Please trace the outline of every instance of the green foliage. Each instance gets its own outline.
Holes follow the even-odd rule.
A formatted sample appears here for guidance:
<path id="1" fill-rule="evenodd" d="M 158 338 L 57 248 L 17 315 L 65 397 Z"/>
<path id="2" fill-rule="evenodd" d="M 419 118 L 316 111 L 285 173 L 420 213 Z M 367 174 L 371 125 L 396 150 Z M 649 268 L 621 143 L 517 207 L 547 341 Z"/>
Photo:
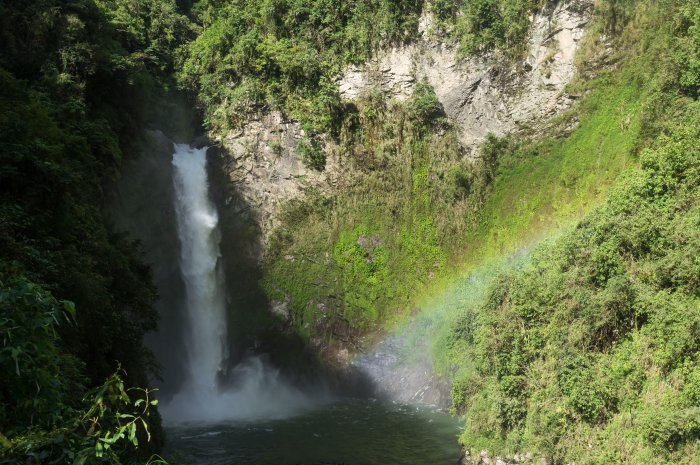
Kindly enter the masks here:
<path id="1" fill-rule="evenodd" d="M 81 391 L 80 379 L 76 377 L 79 368 L 78 361 L 60 350 L 60 341 L 56 327 L 59 321 L 70 324 L 74 321 L 75 309 L 72 303 L 67 301 L 60 302 L 39 286 L 28 281 L 24 278 L 10 275 L 0 277 L 0 340 L 4 341 L 0 349 L 0 368 L 5 375 L 0 391 L 0 423 L 5 434 L 31 427 L 49 428 L 59 423 L 66 414 L 75 391 Z"/>
<path id="2" fill-rule="evenodd" d="M 460 43 L 466 53 L 475 54 L 493 48 L 496 44 L 504 39 L 505 33 L 505 28 L 502 17 L 499 10 L 499 3 L 492 0 L 479 0 L 472 2 L 468 2 L 462 17 L 459 23 Z"/>
<path id="3" fill-rule="evenodd" d="M 243 115 L 256 106 L 283 109 L 313 132 L 334 132 L 340 120 L 340 99 L 333 78 L 344 65 L 363 62 L 381 45 L 408 40 L 415 35 L 423 2 L 418 0 L 375 0 L 360 2 L 334 2 L 326 0 L 273 0 L 259 1 L 239 0 L 231 2 L 202 1 L 194 9 L 203 32 L 187 48 L 180 74 L 181 83 L 196 91 L 210 129 L 227 129 L 243 121 Z"/>
<path id="4" fill-rule="evenodd" d="M 542 137 L 531 142 L 509 138 L 499 140 L 492 138 L 485 141 L 482 150 L 493 162 L 484 161 L 493 168 L 484 171 L 485 179 L 477 180 L 480 185 L 491 184 L 488 196 L 474 223 L 469 225 L 463 245 L 464 260 L 471 265 L 515 253 L 522 246 L 536 240 L 551 230 L 567 226 L 599 203 L 620 174 L 634 164 L 635 155 L 645 130 L 643 123 L 651 97 L 651 89 L 641 88 L 635 84 L 640 75 L 648 70 L 647 56 L 643 56 L 638 63 L 633 62 L 613 76 L 605 75 L 586 84 L 589 93 L 577 110 L 580 123 L 567 137 Z"/>
<path id="5" fill-rule="evenodd" d="M 12 457 L 45 462 L 51 455 L 56 463 L 74 462 L 59 454 L 75 454 L 86 447 L 86 434 L 72 424 L 81 407 L 82 386 L 100 385 L 115 369 L 119 359 L 126 370 L 125 386 L 146 385 L 155 364 L 143 344 L 143 334 L 155 328 L 157 315 L 152 304 L 155 297 L 149 270 L 140 260 L 136 243 L 113 232 L 103 208 L 109 188 L 118 174 L 122 160 L 137 153 L 143 129 L 169 106 L 156 104 L 168 91 L 177 48 L 189 32 L 188 20 L 179 13 L 174 0 L 116 2 L 107 0 L 33 0 L 0 4 L 0 151 L 0 298 L 3 381 L 0 385 L 0 424 L 13 443 Z M 161 435 L 158 421 L 152 423 L 155 441 L 147 447 L 158 447 Z M 114 412 L 96 412 L 106 429 Z M 73 311 L 71 324 L 56 324 Z M 64 452 L 36 452 L 36 447 L 52 449 Z"/>
<path id="6" fill-rule="evenodd" d="M 387 251 L 382 240 L 375 236 L 370 235 L 367 226 L 363 225 L 350 232 L 342 231 L 333 251 L 333 256 L 337 266 L 341 271 L 341 276 L 348 316 L 351 321 L 357 322 L 356 326 L 361 329 L 376 321 L 379 316 L 377 306 L 379 299 L 388 297 L 381 294 L 388 287 L 389 272 Z"/>
<path id="7" fill-rule="evenodd" d="M 168 73 L 174 72 L 174 61 L 179 48 L 183 41 L 192 36 L 189 20 L 179 12 L 178 6 L 174 1 L 166 0 L 96 0 L 97 7 L 104 12 L 108 22 L 115 32 L 112 36 L 124 47 L 129 54 L 125 57 L 120 57 L 121 61 L 131 64 L 141 63 L 153 71 L 156 78 L 169 78 Z"/>
<path id="8" fill-rule="evenodd" d="M 475 331 L 490 336 L 474 340 L 471 353 L 480 378 L 489 380 L 479 390 L 467 390 L 458 382 L 452 392 L 457 404 L 465 408 L 468 426 L 479 421 L 480 405 L 497 413 L 502 422 L 498 431 L 472 430 L 462 438 L 469 446 L 474 439 L 495 449 L 541 450 L 552 461 L 594 463 L 627 449 L 626 463 L 643 463 L 650 454 L 672 464 L 700 439 L 696 374 L 700 348 L 700 302 L 697 291 L 700 272 L 694 251 L 700 246 L 700 209 L 697 203 L 700 193 L 699 113 L 695 107 L 667 134 L 660 136 L 653 148 L 643 151 L 640 170 L 627 175 L 611 193 L 606 203 L 553 245 L 538 250 L 524 270 L 506 274 L 496 282 L 479 310 L 481 326 Z M 609 442 L 602 439 L 623 427 L 625 436 Z M 578 447 L 581 433 L 593 446 L 587 451 Z M 639 422 L 623 422 L 627 415 L 638 416 Z"/>
<path id="9" fill-rule="evenodd" d="M 150 408 L 158 404 L 148 389 L 126 388 L 120 371 L 111 375 L 103 385 L 80 397 L 83 390 L 82 366 L 76 358 L 66 353 L 58 331 L 59 326 L 73 324 L 77 311 L 71 302 L 57 300 L 43 288 L 21 276 L 11 274 L 0 276 L 0 339 L 4 342 L 0 349 L 0 367 L 6 375 L 0 388 L 0 424 L 3 430 L 0 458 L 3 464 L 24 462 L 90 464 L 104 463 L 119 464 L 122 458 L 133 456 L 141 438 L 151 441 L 150 428 L 152 423 Z M 128 391 L 136 393 L 136 400 L 130 398 Z"/>
<path id="10" fill-rule="evenodd" d="M 408 298 L 414 290 L 429 283 L 443 267 L 447 258 L 445 248 L 451 237 L 446 231 L 460 227 L 461 216 L 447 212 L 461 212 L 473 197 L 457 198 L 454 178 L 448 174 L 460 171 L 469 180 L 477 176 L 460 159 L 456 135 L 448 125 L 434 119 L 441 111 L 433 90 L 422 84 L 421 90 L 406 102 L 388 105 L 380 92 L 370 92 L 354 109 L 348 109 L 340 132 L 349 172 L 347 183 L 324 195 L 312 191 L 304 198 L 289 205 L 272 242 L 265 266 L 265 286 L 271 298 L 289 301 L 297 328 L 303 335 L 328 339 L 347 339 L 350 334 L 366 333 L 378 325 L 402 318 L 407 312 Z"/>
<path id="11" fill-rule="evenodd" d="M 323 171 L 326 163 L 326 156 L 316 139 L 313 139 L 308 142 L 301 140 L 298 144 L 298 149 L 304 163 L 309 168 L 319 171 Z"/>
<path id="12" fill-rule="evenodd" d="M 686 1 L 682 6 L 676 15 L 676 33 L 679 38 L 674 51 L 674 57 L 680 68 L 680 85 L 684 91 L 695 97 L 699 96 L 700 90 L 700 2 L 696 1 Z"/>
<path id="13" fill-rule="evenodd" d="M 636 0 L 600 0 L 596 2 L 596 13 L 602 20 L 607 31 L 613 34 L 618 34 L 634 14 L 635 8 L 639 2 Z"/>
<path id="14" fill-rule="evenodd" d="M 529 17 L 543 7 L 544 2 L 537 0 L 474 0 L 470 1 L 452 0 L 436 0 L 431 3 L 431 10 L 436 16 L 442 28 L 446 29 L 449 35 L 455 38 L 459 46 L 460 52 L 465 55 L 475 55 L 497 49 L 509 56 L 515 56 L 523 51 L 526 45 L 525 41 L 530 24 Z"/>
<path id="15" fill-rule="evenodd" d="M 498 160 L 480 174 L 490 178 L 482 208 L 464 243 L 468 274 L 444 280 L 421 305 L 430 313 L 430 348 L 436 371 L 452 381 L 453 410 L 466 416 L 461 442 L 471 450 L 489 449 L 495 455 L 529 451 L 543 455 L 553 463 L 696 463 L 699 443 L 697 382 L 699 310 L 696 253 L 700 243 L 697 201 L 700 196 L 698 106 L 678 77 L 691 66 L 666 52 L 686 47 L 686 29 L 673 27 L 687 2 L 618 5 L 617 39 L 624 47 L 614 72 L 599 72 L 596 80 L 574 83 L 569 90 L 587 93 L 576 109 L 578 126 L 555 139 L 488 138 L 481 151 Z M 567 233 L 532 250 L 529 244 L 561 227 Z M 461 196 L 470 184 L 457 177 Z M 609 19 L 600 14 L 608 33 L 612 33 Z M 493 278 L 494 263 L 500 263 L 501 274 Z M 570 219 L 584 217 L 572 231 Z M 566 114 L 558 124 L 568 125 Z"/>
<path id="16" fill-rule="evenodd" d="M 4 463 L 64 463 L 76 465 L 85 465 L 134 463 L 140 440 L 151 441 L 150 429 L 152 412 L 157 403 L 152 397 L 152 392 L 146 389 L 126 388 L 120 369 L 108 378 L 101 386 L 86 394 L 82 409 L 70 411 L 64 425 L 48 430 L 32 429 L 7 441 L 0 450 L 0 459 Z M 156 455 L 152 455 L 145 464 L 167 464 L 164 460 Z"/>
<path id="17" fill-rule="evenodd" d="M 416 84 L 412 97 L 409 101 L 407 108 L 408 117 L 421 124 L 431 126 L 441 122 L 445 115 L 442 105 L 438 99 L 433 88 L 426 81 L 421 81 Z"/>

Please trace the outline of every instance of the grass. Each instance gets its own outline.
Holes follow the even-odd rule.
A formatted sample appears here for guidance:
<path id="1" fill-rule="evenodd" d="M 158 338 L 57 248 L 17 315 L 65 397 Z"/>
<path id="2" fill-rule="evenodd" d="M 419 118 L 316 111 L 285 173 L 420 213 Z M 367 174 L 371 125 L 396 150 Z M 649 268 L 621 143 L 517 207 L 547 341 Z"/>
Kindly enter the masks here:
<path id="1" fill-rule="evenodd" d="M 608 190 L 622 172 L 636 165 L 635 154 L 639 144 L 644 89 L 637 87 L 630 77 L 636 70 L 630 69 L 617 75 L 602 77 L 590 86 L 595 89 L 583 101 L 577 111 L 581 124 L 567 137 L 552 137 L 531 143 L 513 143 L 499 158 L 499 166 L 492 190 L 480 213 L 478 222 L 467 232 L 464 250 L 457 252 L 458 262 L 470 267 L 511 254 L 524 245 L 569 225 L 601 202 Z"/>
<path id="2" fill-rule="evenodd" d="M 601 202 L 620 174 L 637 165 L 636 154 L 641 144 L 645 104 L 650 90 L 639 84 L 638 74 L 647 64 L 642 58 L 615 72 L 609 71 L 573 90 L 585 95 L 572 111 L 552 122 L 549 137 L 509 137 L 500 141 L 492 138 L 482 150 L 485 155 L 481 164 L 471 165 L 461 161 L 454 133 L 447 122 L 435 124 L 438 102 L 433 102 L 429 88 L 405 104 L 388 104 L 381 94 L 370 94 L 359 103 L 357 113 L 346 114 L 346 132 L 340 148 L 353 168 L 342 186 L 329 193 L 310 192 L 307 197 L 290 205 L 266 263 L 266 288 L 273 299 L 290 301 L 298 330 L 307 337 L 333 341 L 339 327 L 356 336 L 399 327 L 426 295 L 434 295 L 443 285 L 442 277 L 478 274 L 493 262 L 501 263 L 524 247 L 571 225 Z M 569 125 L 574 116 L 581 122 L 566 136 L 558 129 Z M 375 243 L 368 248 L 357 241 Z"/>
<path id="3" fill-rule="evenodd" d="M 465 414 L 466 426 L 461 442 L 471 449 L 487 448 L 497 454 L 536 451 L 552 463 L 647 463 L 652 456 L 657 463 L 695 463 L 700 435 L 697 417 L 700 400 L 698 393 L 698 271 L 692 251 L 698 242 L 698 201 L 697 107 L 675 123 L 677 128 L 642 153 L 641 168 L 621 178 L 603 205 L 557 239 L 537 247 L 527 259 L 486 276 L 486 287 L 477 280 L 450 292 L 462 298 L 449 300 L 449 328 L 437 338 L 437 368 L 452 378 L 454 409 Z"/>
<path id="4" fill-rule="evenodd" d="M 495 456 L 531 451 L 554 463 L 696 463 L 700 457 L 700 430 L 698 418 L 696 325 L 698 310 L 697 266 L 686 263 L 697 240 L 697 102 L 678 88 L 673 64 L 655 57 L 668 57 L 668 30 L 649 27 L 646 15 L 655 10 L 642 3 L 631 33 L 636 36 L 654 35 L 654 51 L 642 39 L 638 48 L 627 38 L 622 64 L 614 71 L 584 85 L 588 92 L 578 109 L 581 125 L 567 137 L 507 144 L 478 223 L 468 231 L 467 247 L 457 266 L 417 302 L 424 311 L 419 318 L 426 321 L 414 339 L 428 338 L 435 370 L 451 380 L 454 412 L 465 414 L 465 429 L 460 441 L 471 450 L 489 449 Z M 671 5 L 664 5 L 666 17 L 674 15 Z M 545 238 L 535 247 L 522 246 Z"/>

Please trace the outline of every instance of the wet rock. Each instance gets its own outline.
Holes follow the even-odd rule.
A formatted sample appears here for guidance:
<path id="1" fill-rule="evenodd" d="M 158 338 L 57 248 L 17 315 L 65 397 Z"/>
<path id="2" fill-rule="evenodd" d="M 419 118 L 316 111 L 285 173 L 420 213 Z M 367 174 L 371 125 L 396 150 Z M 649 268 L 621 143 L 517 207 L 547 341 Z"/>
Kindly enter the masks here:
<path id="1" fill-rule="evenodd" d="M 243 126 L 218 137 L 216 141 L 221 147 L 221 158 L 231 183 L 244 203 L 251 206 L 251 213 L 260 230 L 263 242 L 266 243 L 271 233 L 279 223 L 280 207 L 289 200 L 301 195 L 305 186 L 332 183 L 339 170 L 337 161 L 332 157 L 327 160 L 326 168 L 322 173 L 305 166 L 299 152 L 298 146 L 305 134 L 298 123 L 287 119 L 280 111 L 261 114 L 252 113 Z"/>
<path id="2" fill-rule="evenodd" d="M 415 341 L 410 340 L 404 335 L 394 335 L 378 344 L 370 351 L 352 361 L 351 366 L 371 379 L 378 388 L 377 395 L 405 403 L 418 404 L 446 409 L 450 404 L 449 386 L 445 381 L 434 375 L 427 351 L 415 347 Z M 423 354 L 423 356 L 406 357 L 407 347 L 411 347 L 413 354 Z"/>
<path id="3" fill-rule="evenodd" d="M 533 455 L 531 453 L 523 454 L 515 454 L 511 456 L 503 457 L 496 456 L 498 457 L 491 458 L 489 451 L 485 450 L 481 450 L 478 455 L 474 455 L 468 449 L 462 448 L 459 464 L 462 465 L 541 465 L 547 465 L 547 461 L 543 458 L 533 459 Z"/>
<path id="4" fill-rule="evenodd" d="M 207 147 L 213 145 L 213 143 L 210 138 L 206 135 L 200 135 L 195 138 L 190 144 L 191 147 L 199 149 L 205 147 Z"/>
<path id="5" fill-rule="evenodd" d="M 289 321 L 291 318 L 288 301 L 271 300 L 270 305 L 270 310 L 272 314 L 282 317 L 285 321 Z"/>

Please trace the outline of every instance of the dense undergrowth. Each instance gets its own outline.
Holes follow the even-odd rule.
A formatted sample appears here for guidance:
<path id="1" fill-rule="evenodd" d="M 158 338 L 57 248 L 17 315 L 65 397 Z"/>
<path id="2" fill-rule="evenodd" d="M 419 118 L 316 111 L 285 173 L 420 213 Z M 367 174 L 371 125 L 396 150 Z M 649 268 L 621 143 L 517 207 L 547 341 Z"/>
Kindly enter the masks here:
<path id="1" fill-rule="evenodd" d="M 573 110 L 551 122 L 543 135 L 487 139 L 482 148 L 481 165 L 464 165 L 448 121 L 441 122 L 439 105 L 425 104 L 429 90 L 420 90 L 409 102 L 386 104 L 383 95 L 371 92 L 345 112 L 339 145 L 353 171 L 335 195 L 315 193 L 290 205 L 272 248 L 266 286 L 274 298 L 290 301 L 300 330 L 320 343 L 352 342 L 347 332 L 372 333 L 408 316 L 414 305 L 438 306 L 434 313 L 416 318 L 426 331 L 411 337 L 426 338 L 437 370 L 452 380 L 454 409 L 467 417 L 462 442 L 470 448 L 504 454 L 530 449 L 557 463 L 693 463 L 698 460 L 697 329 L 698 164 L 697 49 L 699 4 L 693 1 L 601 3 L 579 58 L 580 78 L 567 90 L 583 96 Z M 532 244 L 563 230 L 563 235 L 531 251 Z M 428 118 L 410 118 L 416 108 L 428 108 Z M 438 294 L 429 305 L 416 296 Z"/>
<path id="2" fill-rule="evenodd" d="M 474 266 L 515 252 L 519 247 L 574 221 L 600 202 L 618 175 L 635 163 L 635 153 L 648 135 L 642 134 L 642 121 L 649 111 L 643 106 L 650 101 L 650 85 L 638 86 L 653 60 L 643 57 L 620 70 L 598 69 L 594 79 L 576 84 L 572 91 L 587 95 L 578 106 L 555 122 L 543 137 L 486 138 L 476 163 L 465 161 L 453 130 L 428 84 L 419 84 L 413 97 L 405 103 L 391 102 L 378 90 L 370 91 L 355 104 L 346 108 L 338 142 L 342 162 L 350 169 L 343 185 L 330 193 L 310 192 L 306 199 L 291 203 L 269 252 L 266 285 L 274 299 L 290 300 L 297 324 L 306 335 L 347 338 L 347 327 L 363 333 L 401 321 L 411 312 L 414 300 L 448 269 Z M 569 126 L 574 117 L 581 122 L 568 137 L 560 137 L 562 128 Z"/>
<path id="3" fill-rule="evenodd" d="M 326 0 L 296 0 L 234 1 L 206 0 L 195 3 L 192 12 L 200 31 L 196 39 L 184 49 L 178 76 L 181 83 L 196 93 L 208 128 L 216 132 L 224 132 L 243 124 L 250 109 L 280 109 L 301 123 L 310 141 L 301 148 L 317 146 L 321 134 L 338 135 L 346 111 L 334 80 L 347 65 L 365 63 L 381 48 L 409 42 L 418 36 L 418 21 L 426 8 L 437 18 L 435 33 L 442 35 L 445 41 L 458 43 L 463 56 L 496 51 L 511 57 L 523 52 L 529 24 L 529 15 L 545 6 L 542 0 L 483 0 L 466 2 L 459 0 L 381 0 L 334 2 Z M 320 169 L 324 164 L 312 161 L 311 165 Z"/>
<path id="4" fill-rule="evenodd" d="M 347 112 L 342 131 L 343 162 L 351 169 L 336 193 L 309 192 L 305 198 L 291 203 L 283 215 L 283 226 L 274 235 L 268 252 L 266 272 L 266 286 L 275 299 L 290 300 L 298 327 L 308 335 L 320 336 L 328 328 L 328 337 L 348 338 L 348 331 L 368 332 L 397 313 L 402 314 L 414 287 L 428 281 L 445 264 L 446 256 L 441 246 L 451 224 L 437 224 L 436 220 L 444 221 L 455 209 L 465 209 L 467 201 L 454 178 L 457 174 L 464 177 L 463 183 L 475 181 L 469 177 L 467 164 L 461 160 L 457 139 L 430 86 L 420 86 L 412 99 L 404 104 L 388 103 L 380 92 L 371 92 L 359 102 L 356 111 Z"/>
<path id="5" fill-rule="evenodd" d="M 156 328 L 157 315 L 152 305 L 155 295 L 149 272 L 132 240 L 113 232 L 103 206 L 110 185 L 117 178 L 122 160 L 137 153 L 143 128 L 158 118 L 160 109 L 169 114 L 170 123 L 162 126 L 173 130 L 178 127 L 177 115 L 165 98 L 172 86 L 174 51 L 188 33 L 188 22 L 172 1 L 37 0 L 0 3 L 0 248 L 0 440 L 0 463 L 118 463 L 122 461 L 142 461 L 163 442 L 158 415 L 150 415 L 146 390 L 133 391 L 134 386 L 145 386 L 156 365 L 142 343 L 143 334 Z M 156 440 L 147 444 L 149 423 Z M 143 448 L 133 447 L 139 439 Z"/>
<path id="6" fill-rule="evenodd" d="M 430 9 L 438 21 L 438 25 L 445 34 L 457 42 L 460 52 L 464 55 L 474 55 L 487 52 L 497 48 L 504 55 L 515 56 L 523 52 L 525 48 L 530 16 L 545 6 L 547 2 L 540 0 L 480 0 L 472 1 L 450 0 L 436 0 L 430 4 Z"/>
<path id="7" fill-rule="evenodd" d="M 700 243 L 698 207 L 700 176 L 698 109 L 696 105 L 641 155 L 641 169 L 624 177 L 609 195 L 608 200 L 562 238 L 536 251 L 523 268 L 497 276 L 482 301 L 465 307 L 447 344 L 457 365 L 466 363 L 453 387 L 454 408 L 466 414 L 467 427 L 461 440 L 470 447 L 503 451 L 534 450 L 542 453 L 554 462 L 599 463 L 606 461 L 622 463 L 696 463 L 700 433 L 698 410 L 698 368 L 700 317 L 698 250 Z"/>
<path id="8" fill-rule="evenodd" d="M 338 2 L 326 0 L 269 0 L 261 1 L 239 0 L 227 2 L 209 0 L 196 3 L 193 12 L 203 31 L 189 47 L 179 74 L 182 83 L 195 90 L 205 113 L 206 122 L 211 130 L 224 131 L 242 123 L 251 107 L 280 108 L 302 123 L 311 137 L 336 130 L 342 107 L 334 77 L 345 64 L 365 62 L 380 45 L 410 40 L 415 34 L 423 2 L 419 0 L 381 0 Z"/>
<path id="9" fill-rule="evenodd" d="M 700 235 L 697 201 L 700 197 L 700 117 L 696 87 L 687 84 L 698 74 L 691 64 L 695 59 L 700 5 L 696 2 L 665 2 L 660 6 L 639 2 L 616 42 L 625 49 L 621 68 L 610 76 L 627 76 L 611 95 L 625 96 L 625 88 L 641 90 L 640 115 L 626 118 L 622 126 L 606 124 L 595 128 L 595 133 L 614 131 L 620 134 L 637 125 L 640 129 L 628 145 L 639 152 L 639 168 L 628 171 L 605 197 L 605 202 L 558 239 L 541 246 L 518 265 L 490 275 L 482 285 L 454 292 L 458 294 L 479 290 L 481 298 L 462 298 L 449 312 L 450 327 L 443 328 L 433 348 L 438 367 L 453 378 L 453 408 L 466 416 L 466 427 L 461 440 L 468 448 L 489 450 L 502 455 L 527 450 L 542 454 L 553 463 L 696 463 L 699 458 L 700 424 L 698 389 L 699 324 L 700 309 L 697 253 Z M 499 251 L 513 253 L 516 240 L 506 248 L 487 246 L 487 257 L 497 256 Z M 622 106 L 612 97 L 613 110 L 633 111 L 635 103 Z M 500 228 L 517 237 L 518 222 Z M 596 107 L 592 115 L 605 118 L 606 108 Z M 498 178 L 490 201 L 498 202 Z M 587 127 L 583 118 L 580 127 L 568 140 Z"/>

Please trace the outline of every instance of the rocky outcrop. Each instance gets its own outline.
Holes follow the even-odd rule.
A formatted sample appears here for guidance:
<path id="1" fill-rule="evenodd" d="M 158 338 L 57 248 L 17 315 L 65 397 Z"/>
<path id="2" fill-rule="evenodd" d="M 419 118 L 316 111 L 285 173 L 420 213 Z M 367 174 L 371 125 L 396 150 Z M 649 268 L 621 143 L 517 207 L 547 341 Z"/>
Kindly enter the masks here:
<path id="1" fill-rule="evenodd" d="M 406 355 L 416 347 L 408 346 L 409 342 L 405 336 L 399 335 L 394 335 L 377 344 L 372 350 L 351 362 L 351 366 L 367 377 L 376 387 L 379 394 L 393 401 L 412 404 L 418 404 L 443 409 L 449 408 L 451 400 L 449 384 L 434 373 L 429 358 L 427 348 L 423 347 L 413 352 L 411 356 Z"/>
<path id="2" fill-rule="evenodd" d="M 252 114 L 242 128 L 232 131 L 225 135 L 216 137 L 215 141 L 223 147 L 224 153 L 222 157 L 223 167 L 230 177 L 230 182 L 238 196 L 231 196 L 225 200 L 228 207 L 241 210 L 239 213 L 252 217 L 259 227 L 264 242 L 278 224 L 278 216 L 281 207 L 285 202 L 298 196 L 305 187 L 323 185 L 330 181 L 337 172 L 337 162 L 330 156 L 324 171 L 318 171 L 305 166 L 299 154 L 298 146 L 304 137 L 304 131 L 297 122 L 287 119 L 278 111 L 262 114 Z"/>
<path id="3" fill-rule="evenodd" d="M 592 9 L 592 0 L 570 0 L 549 8 L 530 18 L 532 25 L 524 61 L 506 65 L 493 54 L 481 58 L 459 59 L 456 48 L 437 36 L 429 11 L 420 20 L 420 38 L 410 45 L 392 48 L 379 53 L 372 62 L 350 68 L 337 79 L 339 91 L 345 99 L 354 100 L 370 87 L 381 87 L 391 99 L 403 100 L 410 96 L 417 81 L 424 80 L 431 84 L 446 113 L 456 124 L 467 156 L 475 157 L 480 142 L 488 133 L 505 134 L 531 127 L 569 106 L 576 97 L 567 94 L 565 88 L 575 74 L 574 58 Z M 325 171 L 320 172 L 305 166 L 297 149 L 305 134 L 299 124 L 285 118 L 279 111 L 263 114 L 252 114 L 242 128 L 217 136 L 216 141 L 225 149 L 224 166 L 238 194 L 238 199 L 232 197 L 228 200 L 235 211 L 237 201 L 258 226 L 264 243 L 277 225 L 281 206 L 302 193 L 307 186 L 321 187 L 336 184 L 338 177 L 343 175 L 342 168 L 330 152 Z"/>
<path id="4" fill-rule="evenodd" d="M 370 63 L 349 68 L 337 81 L 342 96 L 348 99 L 357 99 L 368 87 L 379 87 L 395 99 L 404 100 L 411 94 L 417 81 L 425 80 L 433 87 L 448 116 L 455 122 L 460 132 L 460 138 L 468 153 L 474 156 L 478 145 L 489 132 L 499 135 L 511 133 L 545 120 L 569 106 L 575 97 L 567 94 L 565 88 L 575 74 L 574 58 L 592 10 L 592 0 L 559 2 L 555 7 L 547 9 L 530 18 L 531 28 L 525 60 L 505 66 L 491 55 L 463 60 L 459 58 L 456 46 L 446 44 L 432 37 L 433 22 L 428 13 L 421 19 L 421 39 L 408 46 L 396 47 L 382 52 Z"/>
<path id="5" fill-rule="evenodd" d="M 531 453 L 519 454 L 515 454 L 504 457 L 497 456 L 491 457 L 487 451 L 483 450 L 476 454 L 472 454 L 469 450 L 463 449 L 459 464 L 460 465 L 547 465 L 547 461 L 542 458 L 535 458 Z"/>

